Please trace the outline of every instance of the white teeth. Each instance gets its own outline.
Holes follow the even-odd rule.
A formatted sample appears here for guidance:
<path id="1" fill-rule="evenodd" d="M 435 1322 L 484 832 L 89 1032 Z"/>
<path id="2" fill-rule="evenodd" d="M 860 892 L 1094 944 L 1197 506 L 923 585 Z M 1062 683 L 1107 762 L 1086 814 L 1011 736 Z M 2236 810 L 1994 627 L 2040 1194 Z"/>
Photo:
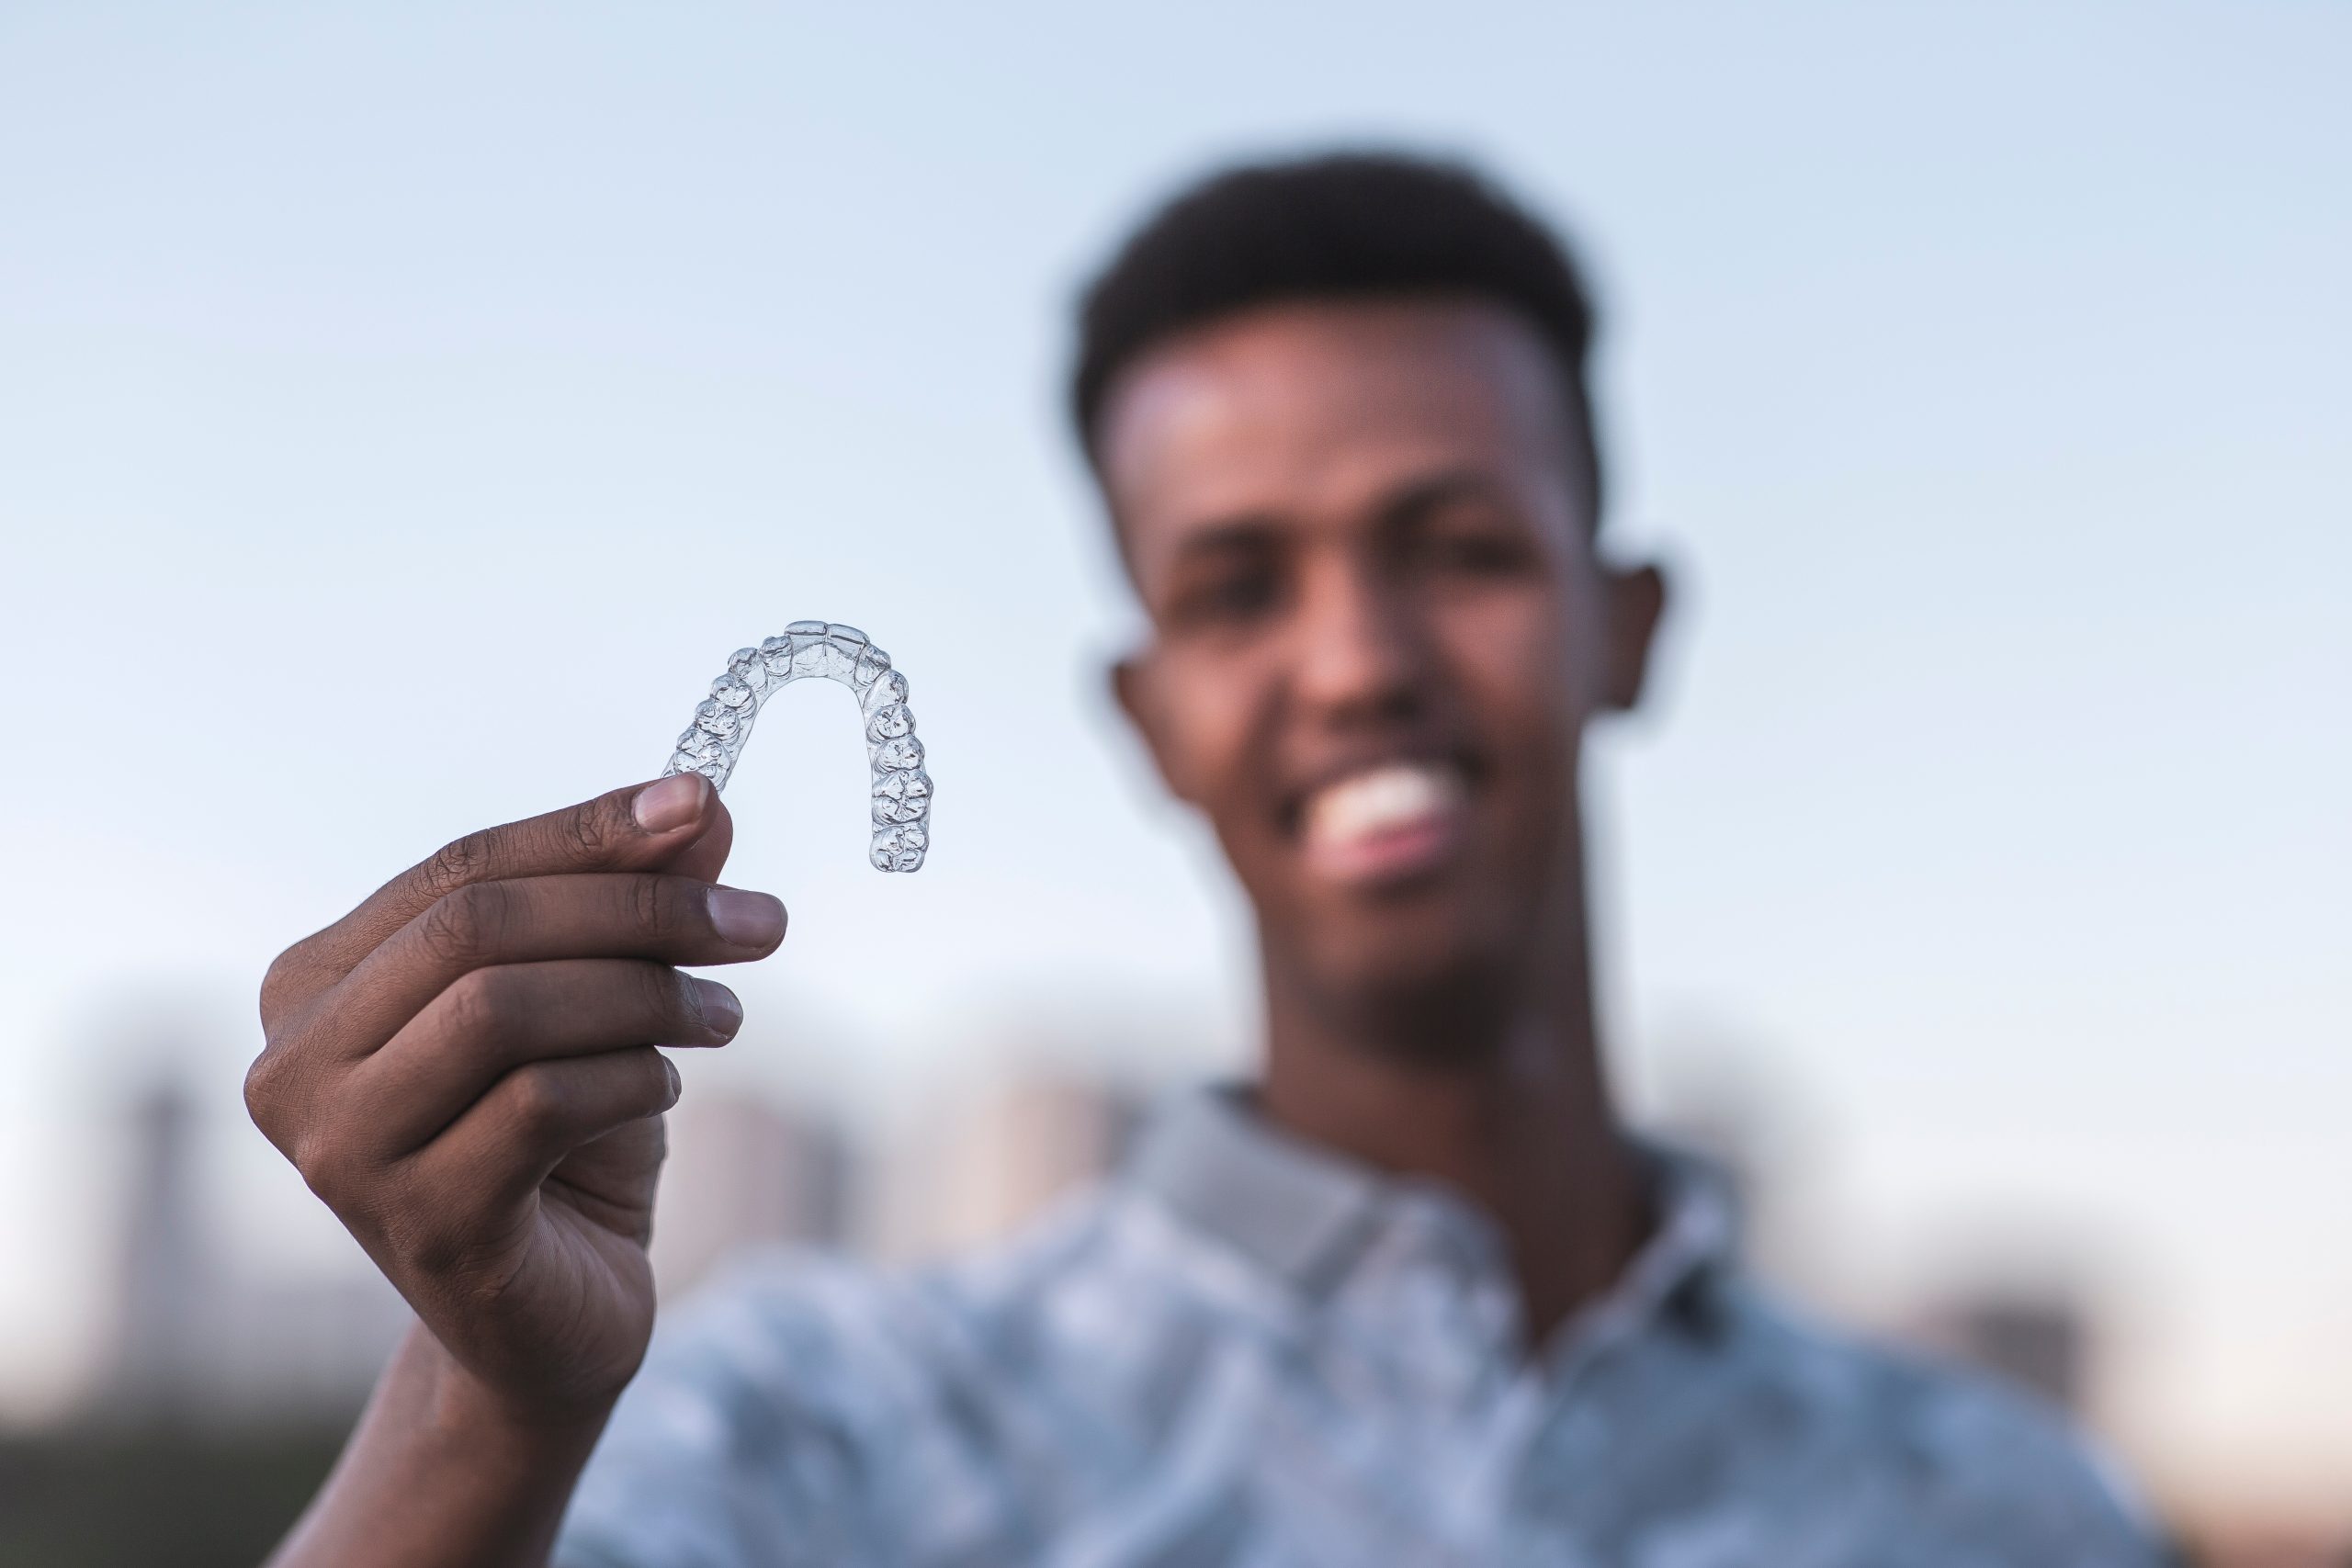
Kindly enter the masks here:
<path id="1" fill-rule="evenodd" d="M 1392 763 L 1349 777 L 1317 791 L 1306 805 L 1306 824 L 1308 837 L 1318 841 L 1351 840 L 1374 835 L 1451 808 L 1461 798 L 1462 782 L 1453 768 L 1430 763 Z"/>

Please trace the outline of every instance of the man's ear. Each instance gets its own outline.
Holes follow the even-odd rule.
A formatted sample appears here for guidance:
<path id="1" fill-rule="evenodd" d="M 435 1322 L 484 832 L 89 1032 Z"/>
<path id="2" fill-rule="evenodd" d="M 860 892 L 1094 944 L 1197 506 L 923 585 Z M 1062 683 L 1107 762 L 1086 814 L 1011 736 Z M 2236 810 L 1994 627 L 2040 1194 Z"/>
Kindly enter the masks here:
<path id="1" fill-rule="evenodd" d="M 1110 683 L 1116 703 L 1149 754 L 1164 786 L 1179 800 L 1191 801 L 1177 771 L 1172 768 L 1164 716 L 1159 710 L 1148 651 L 1125 655 L 1110 667 Z"/>
<path id="2" fill-rule="evenodd" d="M 1602 650 L 1600 705 L 1608 710 L 1632 710 L 1640 700 L 1656 637 L 1667 603 L 1667 584 L 1663 571 L 1653 563 L 1628 570 L 1604 569 L 1603 590 L 1607 641 Z"/>

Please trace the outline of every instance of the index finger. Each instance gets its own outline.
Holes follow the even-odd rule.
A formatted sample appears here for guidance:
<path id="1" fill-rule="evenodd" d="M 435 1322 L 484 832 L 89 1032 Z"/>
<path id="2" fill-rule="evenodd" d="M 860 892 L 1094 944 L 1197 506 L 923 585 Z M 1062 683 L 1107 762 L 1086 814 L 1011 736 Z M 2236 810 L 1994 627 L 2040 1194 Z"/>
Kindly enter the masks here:
<path id="1" fill-rule="evenodd" d="M 708 880 L 721 868 L 731 842 L 731 821 L 708 780 L 696 773 L 682 773 L 612 792 L 560 810 L 465 835 L 385 884 L 348 915 L 288 949 L 273 966 L 263 990 L 264 1017 L 288 993 L 306 993 L 341 978 L 376 948 L 446 894 L 470 884 L 568 873 L 663 870 Z"/>

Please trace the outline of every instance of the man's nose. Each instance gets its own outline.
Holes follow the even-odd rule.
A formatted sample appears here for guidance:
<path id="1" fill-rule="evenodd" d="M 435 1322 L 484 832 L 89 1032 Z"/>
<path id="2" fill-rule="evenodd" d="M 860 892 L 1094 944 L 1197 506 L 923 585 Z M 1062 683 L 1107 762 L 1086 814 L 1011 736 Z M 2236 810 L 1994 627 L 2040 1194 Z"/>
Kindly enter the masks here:
<path id="1" fill-rule="evenodd" d="M 1361 563 L 1335 559 L 1308 574 L 1296 624 L 1297 655 L 1294 667 L 1295 693 L 1303 709 L 1336 719 L 1391 718 L 1410 713 L 1421 699 L 1426 664 L 1425 640 L 1409 604 L 1408 596 Z"/>

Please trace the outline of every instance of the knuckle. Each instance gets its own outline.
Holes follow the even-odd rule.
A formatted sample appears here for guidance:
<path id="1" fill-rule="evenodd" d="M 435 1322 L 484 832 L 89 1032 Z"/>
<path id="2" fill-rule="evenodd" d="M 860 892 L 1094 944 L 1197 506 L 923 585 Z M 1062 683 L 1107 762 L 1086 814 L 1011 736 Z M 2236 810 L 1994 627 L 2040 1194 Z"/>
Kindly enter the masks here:
<path id="1" fill-rule="evenodd" d="M 559 822 L 559 831 L 567 846 L 581 863 L 594 864 L 607 860 L 619 838 L 617 819 L 624 807 L 609 799 L 591 803 L 567 813 Z"/>
<path id="2" fill-rule="evenodd" d="M 507 1112 L 519 1129 L 528 1135 L 542 1135 L 557 1130 L 564 1122 L 570 1098 L 563 1080 L 545 1064 L 532 1064 L 510 1072 L 506 1080 Z"/>
<path id="3" fill-rule="evenodd" d="M 639 975 L 642 1005 L 649 1020 L 662 1026 L 684 1022 L 698 1029 L 703 1026 L 702 1010 L 694 987 L 679 971 L 667 965 L 649 964 L 640 966 Z"/>
<path id="4" fill-rule="evenodd" d="M 673 929 L 681 915 L 676 879 L 654 875 L 641 875 L 630 879 L 624 895 L 627 916 L 634 931 L 645 937 L 659 937 Z"/>
<path id="5" fill-rule="evenodd" d="M 439 999 L 444 1023 L 452 1035 L 471 1041 L 495 1035 L 504 1027 L 511 1010 L 512 988 L 498 967 L 470 969 L 446 987 Z"/>
<path id="6" fill-rule="evenodd" d="M 300 956 L 309 945 L 307 940 L 284 950 L 271 962 L 263 977 L 259 996 L 260 1012 L 265 1030 L 274 1027 L 274 1021 L 298 995 Z"/>
<path id="7" fill-rule="evenodd" d="M 481 881 L 489 876 L 493 859 L 494 830 L 483 829 L 462 836 L 438 849 L 422 866 L 422 879 L 427 890 L 438 896 Z"/>
<path id="8" fill-rule="evenodd" d="M 340 1162 L 312 1156 L 308 1147 L 292 1160 L 310 1190 L 331 1210 L 340 1215 L 345 1212 L 347 1191 Z"/>
<path id="9" fill-rule="evenodd" d="M 311 1127 L 300 1130 L 288 1154 L 311 1192 L 334 1213 L 348 1221 L 364 1215 L 371 1206 L 371 1193 L 363 1171 L 356 1168 L 353 1158 L 329 1129 Z"/>
<path id="10" fill-rule="evenodd" d="M 346 1223 L 359 1222 L 373 1209 L 376 1200 L 368 1158 L 360 1150 L 366 1115 L 333 1108 L 334 1098 L 302 1090 L 303 1067 L 283 1046 L 272 1046 L 256 1058 L 244 1076 L 243 1093 L 249 1114 L 266 1138 L 279 1150 L 316 1197 Z"/>
<path id="11" fill-rule="evenodd" d="M 464 885 L 438 897 L 420 919 L 419 935 L 427 952 L 445 964 L 469 969 L 479 965 L 492 951 L 503 913 L 504 897 L 498 884 L 480 882 Z"/>
<path id="12" fill-rule="evenodd" d="M 418 931 L 421 944 L 432 956 L 446 962 L 462 964 L 471 954 L 476 944 L 472 901 L 460 892 L 442 895 L 420 917 Z"/>
<path id="13" fill-rule="evenodd" d="M 639 1099 L 654 1111 L 666 1109 L 671 1100 L 672 1068 L 661 1052 L 650 1045 L 637 1050 Z"/>
<path id="14" fill-rule="evenodd" d="M 277 1131 L 283 1104 L 283 1057 L 276 1049 L 266 1049 L 249 1066 L 243 1083 L 243 1099 L 249 1115 L 256 1126 L 275 1144 L 279 1142 Z"/>

